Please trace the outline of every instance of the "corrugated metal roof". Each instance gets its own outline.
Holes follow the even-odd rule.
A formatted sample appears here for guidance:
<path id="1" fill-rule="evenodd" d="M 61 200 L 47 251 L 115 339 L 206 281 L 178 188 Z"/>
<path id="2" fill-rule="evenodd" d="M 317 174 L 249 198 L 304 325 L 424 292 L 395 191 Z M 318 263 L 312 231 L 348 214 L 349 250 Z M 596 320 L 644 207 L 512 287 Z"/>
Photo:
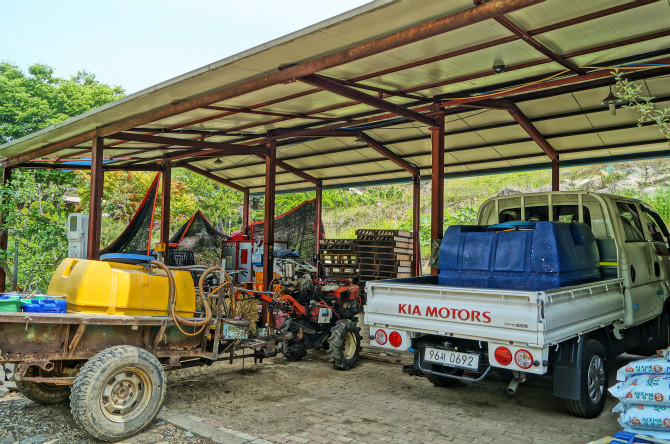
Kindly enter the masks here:
<path id="1" fill-rule="evenodd" d="M 514 102 L 566 163 L 588 163 L 609 156 L 664 156 L 669 146 L 652 126 L 638 127 L 636 111 L 619 109 L 614 117 L 600 101 L 608 94 L 612 67 L 624 64 L 660 106 L 670 106 L 670 5 L 667 1 L 641 0 L 526 0 L 528 6 L 419 39 L 408 39 L 369 56 L 338 59 L 330 55 L 349 47 L 351 55 L 378 44 L 380 38 L 413 27 L 421 32 L 434 22 L 505 7 L 524 0 L 495 0 L 474 7 L 471 0 L 427 2 L 420 0 L 378 0 L 350 12 L 186 74 L 0 147 L 8 165 L 24 166 L 37 157 L 56 160 L 75 155 L 88 156 L 94 134 L 107 136 L 105 155 L 125 158 L 111 163 L 130 168 L 155 164 L 175 155 L 174 165 L 190 164 L 256 192 L 263 191 L 265 167 L 262 158 L 245 152 L 245 146 L 263 146 L 270 130 L 332 128 L 361 130 L 428 176 L 431 166 L 429 125 L 406 119 L 303 82 L 298 75 L 278 82 L 278 67 L 299 64 L 295 72 L 314 73 L 339 81 L 341 85 L 397 105 L 414 108 L 425 114 L 431 104 L 440 103 L 445 112 L 445 172 L 456 174 L 480 173 L 518 168 L 547 167 L 548 157 L 506 109 L 490 109 L 475 100 L 492 97 Z M 314 135 L 278 139 L 278 159 L 322 181 L 326 187 L 410 179 L 409 173 L 370 147 L 357 147 L 354 135 L 339 135 L 335 129 L 331 138 Z M 179 138 L 238 144 L 240 155 L 207 154 L 209 149 L 179 146 Z M 109 133 L 111 127 L 127 133 L 175 138 L 175 144 L 125 141 Z M 276 187 L 280 191 L 303 189 L 312 184 L 279 168 Z M 520 37 L 504 26 L 507 20 L 528 35 Z M 506 64 L 503 74 L 495 74 L 493 64 Z M 544 53 L 528 42 L 530 36 L 544 47 Z M 460 105 L 464 99 L 470 102 L 467 108 Z"/>

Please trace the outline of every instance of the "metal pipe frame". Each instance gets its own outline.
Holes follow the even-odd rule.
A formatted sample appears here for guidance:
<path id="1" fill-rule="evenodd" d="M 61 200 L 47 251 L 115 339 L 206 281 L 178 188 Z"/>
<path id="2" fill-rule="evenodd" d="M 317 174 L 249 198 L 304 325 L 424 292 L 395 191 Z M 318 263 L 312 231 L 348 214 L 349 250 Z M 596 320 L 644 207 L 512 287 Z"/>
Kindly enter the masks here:
<path id="1" fill-rule="evenodd" d="M 90 194 L 89 211 L 88 238 L 87 259 L 92 260 L 98 260 L 100 252 L 100 242 L 102 214 L 101 205 L 103 193 L 103 186 L 104 174 L 102 166 L 102 162 L 104 147 L 104 141 L 102 137 L 94 137 L 93 142 L 91 164 L 91 177 Z"/>
<path id="2" fill-rule="evenodd" d="M 444 211 L 444 160 L 445 150 L 444 131 L 445 127 L 444 114 L 437 121 L 437 125 L 430 128 L 431 132 L 431 136 L 432 172 L 431 176 L 432 180 L 431 205 L 431 247 L 433 241 L 442 238 L 444 229 L 443 223 Z M 437 269 L 432 268 L 431 273 L 437 275 Z"/>
<path id="3" fill-rule="evenodd" d="M 420 222 L 421 218 L 420 211 L 420 200 L 421 178 L 419 174 L 415 174 L 412 179 L 413 185 L 413 215 L 412 222 L 413 244 L 413 267 L 412 272 L 413 276 L 421 276 L 422 272 L 422 267 L 420 243 Z"/>
<path id="4" fill-rule="evenodd" d="M 162 174 L 162 185 L 161 208 L 161 218 L 160 239 L 160 243 L 165 244 L 165 253 L 166 263 L 168 263 L 168 254 L 170 235 L 170 214 L 171 192 L 171 166 L 169 162 L 165 162 Z"/>
<path id="5" fill-rule="evenodd" d="M 266 162 L 265 197 L 264 207 L 265 213 L 264 225 L 263 268 L 263 289 L 266 291 L 271 291 L 271 283 L 273 279 L 274 249 L 274 228 L 275 206 L 275 185 L 276 161 L 276 141 L 269 141 L 267 144 L 267 152 L 265 156 Z M 267 324 L 267 304 L 263 305 L 264 312 L 261 325 Z"/>
<path id="6" fill-rule="evenodd" d="M 321 182 L 316 186 L 315 193 L 315 200 L 316 210 L 315 219 L 315 245 L 314 250 L 315 258 L 315 262 L 317 269 L 317 276 L 322 276 L 322 270 L 320 256 L 321 224 L 322 226 L 322 201 L 323 203 L 322 194 L 323 189 Z"/>

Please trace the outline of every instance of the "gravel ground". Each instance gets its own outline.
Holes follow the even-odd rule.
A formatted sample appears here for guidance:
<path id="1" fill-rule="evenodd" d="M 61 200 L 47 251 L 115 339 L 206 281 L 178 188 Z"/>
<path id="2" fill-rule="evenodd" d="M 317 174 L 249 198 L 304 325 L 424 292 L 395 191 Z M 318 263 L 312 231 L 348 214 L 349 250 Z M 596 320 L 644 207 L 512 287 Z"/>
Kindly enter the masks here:
<path id="1" fill-rule="evenodd" d="M 18 443 L 22 444 L 39 443 L 60 444 L 99 443 L 75 424 L 70 412 L 69 403 L 64 403 L 48 406 L 38 405 L 17 393 L 11 393 L 0 399 L 0 444 L 7 444 Z M 149 429 L 124 442 L 133 443 L 196 443 L 200 444 L 211 443 L 209 439 L 204 439 L 182 430 L 162 421 L 156 421 Z"/>

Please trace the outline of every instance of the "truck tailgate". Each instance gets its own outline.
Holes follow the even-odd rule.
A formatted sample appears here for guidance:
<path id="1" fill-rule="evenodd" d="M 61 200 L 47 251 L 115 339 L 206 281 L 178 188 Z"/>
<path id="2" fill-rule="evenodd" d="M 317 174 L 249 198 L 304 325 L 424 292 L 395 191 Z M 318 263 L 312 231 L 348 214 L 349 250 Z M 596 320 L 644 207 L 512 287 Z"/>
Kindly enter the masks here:
<path id="1" fill-rule="evenodd" d="M 547 291 L 522 291 L 438 286 L 436 276 L 367 282 L 367 300 L 364 323 L 376 326 L 401 329 L 421 333 L 426 333 L 489 341 L 511 341 L 542 346 L 606 325 L 623 317 L 623 296 L 621 280 L 612 280 Z"/>

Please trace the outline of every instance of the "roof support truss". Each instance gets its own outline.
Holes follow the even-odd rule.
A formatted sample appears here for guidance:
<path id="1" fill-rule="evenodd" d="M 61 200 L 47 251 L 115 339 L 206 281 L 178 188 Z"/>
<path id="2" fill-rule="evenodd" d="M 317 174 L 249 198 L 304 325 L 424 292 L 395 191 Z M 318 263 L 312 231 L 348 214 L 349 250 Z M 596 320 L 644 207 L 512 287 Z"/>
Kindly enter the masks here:
<path id="1" fill-rule="evenodd" d="M 319 87 L 336 94 L 393 114 L 405 117 L 415 121 L 423 123 L 430 126 L 434 126 L 437 122 L 434 118 L 388 102 L 361 92 L 355 89 L 345 85 L 331 78 L 319 75 L 308 75 L 298 79 L 308 84 Z"/>
<path id="2" fill-rule="evenodd" d="M 530 120 L 522 112 L 515 104 L 508 112 L 540 147 L 552 161 L 558 161 L 558 154 L 556 151 Z"/>

